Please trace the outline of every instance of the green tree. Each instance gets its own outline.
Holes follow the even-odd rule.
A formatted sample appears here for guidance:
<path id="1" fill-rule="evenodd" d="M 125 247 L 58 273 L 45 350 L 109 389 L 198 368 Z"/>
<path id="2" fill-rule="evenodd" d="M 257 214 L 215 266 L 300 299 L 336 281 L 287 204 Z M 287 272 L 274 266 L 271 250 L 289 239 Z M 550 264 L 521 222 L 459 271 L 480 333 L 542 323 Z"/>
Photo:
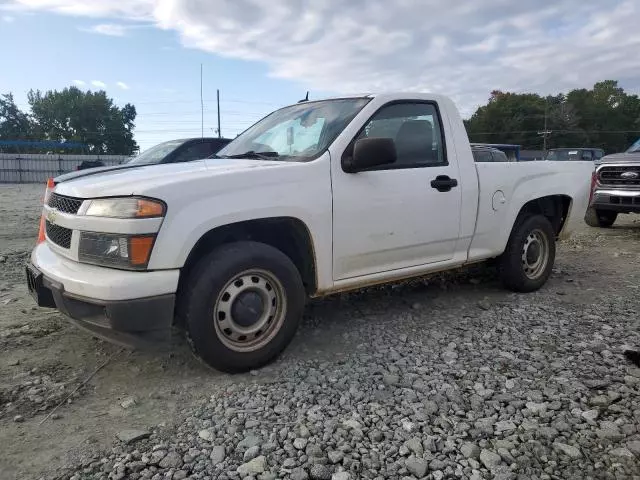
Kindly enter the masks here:
<path id="1" fill-rule="evenodd" d="M 493 91 L 487 105 L 480 107 L 473 115 L 468 123 L 468 132 L 473 142 L 494 143 L 509 143 L 518 144 L 529 147 L 538 143 L 537 131 L 541 126 L 541 120 L 544 120 L 545 106 L 545 99 L 536 94 L 517 94 L 499 91 Z"/>
<path id="2" fill-rule="evenodd" d="M 13 95 L 10 93 L 0 95 L 0 139 L 5 140 L 28 140 L 32 138 L 33 132 L 33 125 L 30 117 L 19 109 L 15 103 Z M 9 146 L 1 147 L 2 151 L 13 153 L 17 151 L 19 147 Z"/>
<path id="3" fill-rule="evenodd" d="M 89 91 L 84 92 L 74 86 L 60 91 L 48 91 L 44 93 L 37 91 L 29 91 L 28 98 L 36 134 L 39 139 L 58 141 L 77 142 L 87 145 L 86 153 L 101 154 L 132 155 L 138 148 L 133 136 L 133 130 L 135 126 L 136 109 L 130 103 L 119 109 L 104 91 L 93 92 Z"/>
<path id="4" fill-rule="evenodd" d="M 566 94 L 543 97 L 536 94 L 519 94 L 497 91 L 492 92 L 487 105 L 481 106 L 465 124 L 471 140 L 475 142 L 520 144 L 524 149 L 543 149 L 543 139 L 541 133 L 545 128 L 551 132 L 547 139 L 547 148 L 588 146 L 604 148 L 607 153 L 625 150 L 640 134 L 640 99 L 635 95 L 628 94 L 619 86 L 617 81 L 607 80 L 595 84 L 592 89 L 575 89 Z"/>

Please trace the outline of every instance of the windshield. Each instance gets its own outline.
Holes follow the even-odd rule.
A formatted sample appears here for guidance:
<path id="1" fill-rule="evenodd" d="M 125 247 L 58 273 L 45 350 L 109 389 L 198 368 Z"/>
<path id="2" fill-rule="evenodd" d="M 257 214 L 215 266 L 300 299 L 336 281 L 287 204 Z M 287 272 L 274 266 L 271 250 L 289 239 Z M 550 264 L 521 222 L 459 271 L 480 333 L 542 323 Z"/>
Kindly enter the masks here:
<path id="1" fill-rule="evenodd" d="M 369 98 L 350 98 L 310 102 L 306 102 L 283 108 L 267 116 L 251 127 L 218 152 L 216 156 L 222 158 L 245 157 L 256 157 L 277 160 L 300 161 L 310 160 L 317 157 L 326 150 L 339 134 L 368 102 Z"/>
<path id="2" fill-rule="evenodd" d="M 579 150 L 549 150 L 545 159 L 548 160 L 557 160 L 562 161 L 575 160 L 579 160 Z"/>
<path id="3" fill-rule="evenodd" d="M 633 153 L 640 152 L 640 137 L 627 151 L 626 153 Z"/>
<path id="4" fill-rule="evenodd" d="M 146 150 L 137 156 L 125 163 L 130 164 L 155 164 L 160 163 L 163 159 L 177 148 L 185 142 L 182 140 L 175 140 L 158 144 Z"/>

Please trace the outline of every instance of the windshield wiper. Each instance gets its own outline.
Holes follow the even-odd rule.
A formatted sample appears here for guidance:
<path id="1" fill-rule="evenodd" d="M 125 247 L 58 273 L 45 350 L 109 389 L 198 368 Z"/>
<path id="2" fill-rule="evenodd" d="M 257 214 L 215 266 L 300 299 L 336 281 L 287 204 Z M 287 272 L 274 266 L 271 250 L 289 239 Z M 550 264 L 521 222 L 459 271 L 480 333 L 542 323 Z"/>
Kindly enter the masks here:
<path id="1" fill-rule="evenodd" d="M 239 159 L 239 158 L 260 159 L 267 159 L 276 158 L 280 156 L 277 152 L 269 151 L 257 152 L 252 150 L 239 154 L 230 155 L 226 155 L 220 156 L 220 158 Z"/>

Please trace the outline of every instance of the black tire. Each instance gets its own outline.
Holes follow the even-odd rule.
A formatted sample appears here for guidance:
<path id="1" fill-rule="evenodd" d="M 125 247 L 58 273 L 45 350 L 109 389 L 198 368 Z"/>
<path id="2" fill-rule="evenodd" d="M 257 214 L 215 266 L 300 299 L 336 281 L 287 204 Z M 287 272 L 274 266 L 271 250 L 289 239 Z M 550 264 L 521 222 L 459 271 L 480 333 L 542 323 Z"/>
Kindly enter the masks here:
<path id="1" fill-rule="evenodd" d="M 585 221 L 589 226 L 599 228 L 608 228 L 612 226 L 615 222 L 617 218 L 617 212 L 604 210 L 597 210 L 593 207 L 589 207 L 585 215 Z"/>
<path id="2" fill-rule="evenodd" d="M 220 246 L 199 261 L 189 277 L 184 293 L 182 312 L 190 344 L 195 354 L 211 367 L 227 373 L 238 373 L 261 367 L 275 359 L 292 340 L 302 317 L 306 296 L 299 271 L 290 259 L 279 250 L 266 244 L 248 241 L 242 241 Z M 275 292 L 280 313 L 273 315 L 273 323 L 265 324 L 263 338 L 261 332 L 241 336 L 237 331 L 244 327 L 233 322 L 235 301 L 226 301 L 228 306 L 223 309 L 218 306 L 223 304 L 224 296 L 238 284 L 238 276 L 242 279 L 259 279 L 267 291 Z M 222 331 L 226 325 L 236 338 L 249 337 L 244 343 L 248 345 L 252 342 L 269 342 L 250 351 L 241 350 L 243 343 Z M 214 320 L 214 315 L 221 316 L 228 309 L 228 316 L 222 324 Z M 266 306 L 272 302 L 262 302 L 261 318 L 269 317 Z M 273 285 L 270 291 L 267 285 L 269 281 Z M 283 298 L 278 297 L 279 290 L 283 292 Z"/>
<path id="3" fill-rule="evenodd" d="M 540 214 L 517 219 L 511 234 L 506 249 L 500 258 L 499 269 L 502 282 L 506 289 L 518 292 L 529 292 L 537 290 L 546 283 L 552 271 L 555 259 L 556 248 L 554 230 L 549 220 Z M 536 242 L 540 248 L 545 241 L 543 256 L 547 257 L 544 264 L 536 264 L 537 268 L 533 268 L 529 262 L 529 252 Z"/>

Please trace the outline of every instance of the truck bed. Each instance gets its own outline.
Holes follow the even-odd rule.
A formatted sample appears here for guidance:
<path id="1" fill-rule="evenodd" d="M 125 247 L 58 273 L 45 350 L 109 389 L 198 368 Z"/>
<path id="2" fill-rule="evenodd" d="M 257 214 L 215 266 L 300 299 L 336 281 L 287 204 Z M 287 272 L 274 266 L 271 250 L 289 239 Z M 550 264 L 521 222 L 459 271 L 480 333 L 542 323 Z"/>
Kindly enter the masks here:
<path id="1" fill-rule="evenodd" d="M 567 218 L 558 236 L 567 236 L 577 225 L 581 224 L 588 204 L 591 176 L 594 169 L 593 163 L 585 161 L 567 162 L 541 162 L 475 163 L 478 185 L 478 209 L 476 225 L 468 255 L 469 260 L 477 260 L 494 256 L 496 251 L 505 245 L 518 212 L 513 206 L 523 204 L 521 199 L 531 198 L 532 192 L 536 192 L 539 197 L 559 195 L 574 199 L 570 202 Z"/>

